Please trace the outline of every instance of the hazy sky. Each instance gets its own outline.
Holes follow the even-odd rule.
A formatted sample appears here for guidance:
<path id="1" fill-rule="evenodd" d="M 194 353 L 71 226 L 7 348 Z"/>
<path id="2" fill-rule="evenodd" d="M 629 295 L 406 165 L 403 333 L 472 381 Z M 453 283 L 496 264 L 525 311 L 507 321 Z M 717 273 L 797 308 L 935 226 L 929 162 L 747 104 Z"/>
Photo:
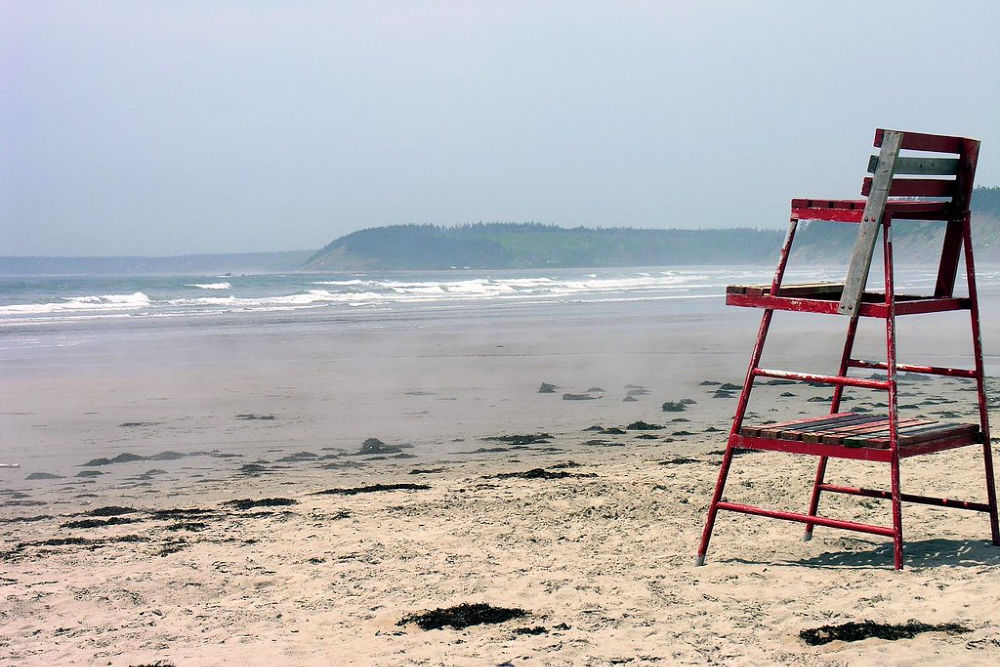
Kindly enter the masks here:
<path id="1" fill-rule="evenodd" d="M 785 226 L 792 196 L 856 196 L 875 126 L 979 137 L 983 142 L 978 184 L 1000 185 L 1000 1 L 977 2 L 681 2 L 578 1 L 356 2 L 184 2 L 0 0 L 0 255 L 87 255 L 231 252 L 318 248 L 338 236 L 365 227 L 411 222 L 445 224 L 481 221 L 536 221 L 561 225 L 658 227 Z"/>

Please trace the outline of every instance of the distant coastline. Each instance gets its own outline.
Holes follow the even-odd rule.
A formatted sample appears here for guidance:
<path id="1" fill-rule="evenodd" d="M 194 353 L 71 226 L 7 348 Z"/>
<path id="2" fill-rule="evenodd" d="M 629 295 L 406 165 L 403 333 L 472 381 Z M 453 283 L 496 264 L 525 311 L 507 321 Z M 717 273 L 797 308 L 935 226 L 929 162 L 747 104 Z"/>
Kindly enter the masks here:
<path id="1" fill-rule="evenodd" d="M 701 229 L 569 228 L 533 223 L 477 223 L 450 227 L 412 224 L 368 228 L 339 237 L 309 258 L 302 269 L 308 271 L 410 270 L 463 268 L 482 269 L 535 269 L 554 268 L 766 264 L 774 263 L 785 229 L 760 229 L 745 228 Z M 811 262 L 841 263 L 851 250 L 857 230 L 853 224 L 805 223 L 799 227 L 795 253 Z M 1000 188 L 975 188 L 973 198 L 973 234 L 981 261 L 1000 262 Z M 939 253 L 944 227 L 941 223 L 908 221 L 898 226 L 897 262 L 918 264 Z"/>
<path id="2" fill-rule="evenodd" d="M 783 232 L 779 230 L 729 229 L 698 230 L 610 228 L 565 228 L 534 223 L 479 223 L 452 227 L 428 225 L 403 225 L 365 229 L 340 237 L 315 254 L 302 268 L 309 271 L 406 270 L 436 270 L 458 268 L 484 269 L 595 268 L 642 266 L 670 266 L 700 264 L 750 264 L 769 261 L 780 243 Z"/>
<path id="3" fill-rule="evenodd" d="M 570 228 L 530 223 L 481 223 L 452 226 L 406 224 L 367 228 L 336 238 L 320 250 L 225 254 L 196 254 L 161 257 L 0 257 L 0 275 L 130 274 L 134 275 L 263 273 L 475 269 L 607 268 L 618 267 L 773 264 L 785 229 L 699 229 Z M 851 224 L 804 223 L 798 230 L 795 252 L 801 260 L 839 264 L 853 245 L 856 228 Z M 973 200 L 973 236 L 979 262 L 1000 263 L 1000 187 L 975 188 Z M 944 226 L 940 223 L 907 221 L 895 227 L 897 262 L 924 264 L 928 255 L 938 255 Z"/>

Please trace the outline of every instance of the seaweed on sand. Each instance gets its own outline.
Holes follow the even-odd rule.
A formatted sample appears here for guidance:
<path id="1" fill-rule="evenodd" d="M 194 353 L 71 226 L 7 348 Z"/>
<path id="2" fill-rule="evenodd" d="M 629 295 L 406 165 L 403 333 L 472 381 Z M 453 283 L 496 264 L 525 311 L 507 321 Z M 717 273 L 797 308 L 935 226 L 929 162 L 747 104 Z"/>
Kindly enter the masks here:
<path id="1" fill-rule="evenodd" d="M 124 506 L 104 506 L 102 507 L 96 508 L 86 513 L 87 516 L 96 517 L 114 517 L 126 514 L 135 513 L 137 510 L 133 508 Z"/>
<path id="2" fill-rule="evenodd" d="M 672 459 L 661 461 L 660 460 L 659 465 L 680 465 L 701 462 L 697 459 L 683 456 L 679 456 Z"/>
<path id="3" fill-rule="evenodd" d="M 651 430 L 662 430 L 666 428 L 665 426 L 657 424 L 644 422 L 640 420 L 629 424 L 626 428 L 629 430 L 642 430 L 646 431 Z"/>
<path id="4" fill-rule="evenodd" d="M 516 472 L 502 473 L 492 476 L 497 479 L 508 479 L 512 478 L 527 479 L 552 479 L 575 478 L 588 478 L 597 477 L 596 473 L 571 473 L 563 470 L 555 471 L 550 471 L 543 468 L 536 468 L 521 472 Z"/>
<path id="5" fill-rule="evenodd" d="M 484 440 L 502 442 L 513 445 L 547 444 L 551 441 L 553 436 L 547 433 L 540 433 L 536 434 L 526 434 L 522 435 L 518 434 L 486 437 Z"/>
<path id="6" fill-rule="evenodd" d="M 881 623 L 869 620 L 859 622 L 849 622 L 837 625 L 826 625 L 800 631 L 799 635 L 808 644 L 813 646 L 826 644 L 837 640 L 850 642 L 873 638 L 891 640 L 910 639 L 921 633 L 928 632 L 946 632 L 950 634 L 958 634 L 970 632 L 969 628 L 956 623 L 928 624 L 912 620 L 902 624 Z"/>
<path id="7" fill-rule="evenodd" d="M 528 612 L 519 608 L 510 608 L 496 607 L 483 603 L 474 604 L 464 603 L 459 605 L 447 608 L 440 608 L 430 611 L 411 614 L 402 618 L 396 625 L 401 626 L 416 623 L 422 630 L 440 629 L 446 627 L 461 629 L 474 625 L 503 623 L 510 620 L 527 616 Z"/>
<path id="8" fill-rule="evenodd" d="M 402 483 L 394 484 L 376 484 L 362 487 L 344 488 L 332 488 L 316 492 L 312 495 L 355 495 L 363 493 L 403 490 L 427 490 L 431 488 L 429 485 L 424 484 Z"/>
<path id="9" fill-rule="evenodd" d="M 291 498 L 266 498 L 258 500 L 248 499 L 243 499 L 228 501 L 222 504 L 231 506 L 237 509 L 244 510 L 256 507 L 261 507 L 284 506 L 296 504 L 299 502 Z"/>
<path id="10" fill-rule="evenodd" d="M 106 519 L 86 519 L 66 522 L 60 525 L 63 528 L 92 528 L 135 523 L 141 521 L 140 519 L 121 517 L 113 517 Z"/>

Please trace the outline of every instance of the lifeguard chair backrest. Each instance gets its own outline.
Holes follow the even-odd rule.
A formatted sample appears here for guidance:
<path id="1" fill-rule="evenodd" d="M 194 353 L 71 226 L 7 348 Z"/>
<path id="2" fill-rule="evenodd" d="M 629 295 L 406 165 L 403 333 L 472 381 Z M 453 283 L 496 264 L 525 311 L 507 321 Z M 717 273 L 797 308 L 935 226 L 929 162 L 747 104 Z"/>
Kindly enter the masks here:
<path id="1" fill-rule="evenodd" d="M 958 157 L 918 156 L 897 156 L 892 171 L 893 176 L 888 196 L 914 198 L 949 198 L 957 211 L 968 211 L 971 199 L 980 141 L 967 138 L 906 132 L 901 132 L 902 137 L 899 148 L 905 151 L 938 154 L 952 154 Z M 878 129 L 875 134 L 874 146 L 880 148 L 884 145 L 887 132 L 895 132 L 890 130 Z M 880 156 L 873 155 L 869 157 L 868 173 L 876 174 Z M 873 186 L 873 177 L 865 177 L 862 188 L 862 195 L 869 196 Z M 920 176 L 920 178 L 897 178 L 900 176 Z M 940 178 L 925 178 L 932 175 Z"/>
<path id="2" fill-rule="evenodd" d="M 889 200 L 931 200 L 948 203 L 933 218 L 923 214 L 920 219 L 936 219 L 948 221 L 935 291 L 935 296 L 950 296 L 953 290 L 961 247 L 963 220 L 968 216 L 979 149 L 979 140 L 959 137 L 876 129 L 874 145 L 881 149 L 879 155 L 870 157 L 867 171 L 873 175 L 863 180 L 862 193 L 867 199 L 847 274 L 839 308 L 841 314 L 856 316 L 867 279 L 878 232 L 881 227 Z M 926 154 L 922 155 L 900 155 L 900 150 Z M 939 154 L 949 154 L 956 157 L 944 157 Z"/>

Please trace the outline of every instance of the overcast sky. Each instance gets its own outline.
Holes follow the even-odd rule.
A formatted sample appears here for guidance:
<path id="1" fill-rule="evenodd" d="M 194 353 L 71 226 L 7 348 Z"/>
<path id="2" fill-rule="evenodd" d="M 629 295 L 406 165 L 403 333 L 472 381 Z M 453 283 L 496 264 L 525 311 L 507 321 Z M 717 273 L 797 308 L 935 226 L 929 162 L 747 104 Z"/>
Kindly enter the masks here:
<path id="1" fill-rule="evenodd" d="M 477 221 L 536 221 L 564 226 L 705 227 L 784 227 L 792 196 L 856 196 L 875 127 L 958 134 L 982 139 L 978 184 L 1000 185 L 1000 2 L 802 2 L 465 1 L 181 2 L 0 0 L 0 255 L 170 254 L 315 249 L 338 236 L 365 227 L 414 222 L 449 225 Z"/>

